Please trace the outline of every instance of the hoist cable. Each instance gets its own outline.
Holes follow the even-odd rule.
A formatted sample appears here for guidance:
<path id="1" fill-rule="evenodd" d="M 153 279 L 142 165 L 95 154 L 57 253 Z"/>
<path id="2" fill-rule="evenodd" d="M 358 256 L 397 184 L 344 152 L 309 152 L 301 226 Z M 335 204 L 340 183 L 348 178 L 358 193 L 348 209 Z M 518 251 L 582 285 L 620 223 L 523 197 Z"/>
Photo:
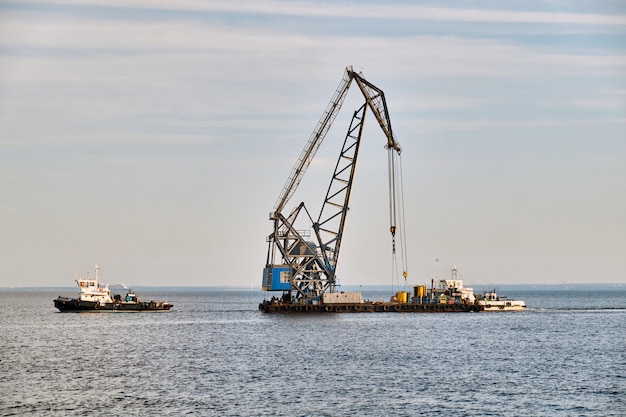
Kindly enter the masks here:
<path id="1" fill-rule="evenodd" d="M 391 147 L 388 150 L 388 168 L 389 190 L 389 195 L 390 229 L 393 238 L 396 232 L 396 189 L 395 174 L 394 151 Z"/>
<path id="2" fill-rule="evenodd" d="M 397 163 L 396 160 L 396 153 L 389 149 L 388 159 L 389 179 L 389 199 L 390 221 L 390 229 L 392 236 L 392 284 L 400 285 L 398 261 L 396 247 L 396 234 L 399 233 L 400 256 L 405 289 L 406 290 L 408 271 L 408 261 L 406 239 L 406 232 L 404 202 L 403 175 L 400 154 L 397 155 Z"/>
<path id="3" fill-rule="evenodd" d="M 401 250 L 401 254 L 403 271 L 405 279 L 405 281 L 408 273 L 408 258 L 407 254 L 406 233 L 405 213 L 404 204 L 403 172 L 402 168 L 401 155 L 398 155 L 398 176 L 399 180 L 398 183 L 400 200 L 399 203 L 400 228 Z"/>

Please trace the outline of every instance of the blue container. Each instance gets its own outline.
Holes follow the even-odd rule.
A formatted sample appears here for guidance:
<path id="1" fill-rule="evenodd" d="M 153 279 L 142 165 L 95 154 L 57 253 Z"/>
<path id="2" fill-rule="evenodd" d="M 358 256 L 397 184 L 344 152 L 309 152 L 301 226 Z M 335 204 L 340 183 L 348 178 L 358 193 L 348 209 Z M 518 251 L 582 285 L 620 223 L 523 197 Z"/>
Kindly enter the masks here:
<path id="1" fill-rule="evenodd" d="M 291 287 L 291 268 L 284 265 L 276 266 L 272 265 L 264 268 L 263 275 L 263 291 L 288 291 Z"/>

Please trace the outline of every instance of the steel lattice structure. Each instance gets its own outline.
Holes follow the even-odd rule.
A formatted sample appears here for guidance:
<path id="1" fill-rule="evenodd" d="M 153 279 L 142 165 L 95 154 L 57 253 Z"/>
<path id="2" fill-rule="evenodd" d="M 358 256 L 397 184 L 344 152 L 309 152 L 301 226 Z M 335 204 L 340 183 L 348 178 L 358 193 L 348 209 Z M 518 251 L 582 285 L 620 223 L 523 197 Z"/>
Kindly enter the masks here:
<path id="1" fill-rule="evenodd" d="M 396 200 L 395 159 L 401 152 L 400 146 L 394 137 L 383 91 L 367 81 L 351 67 L 347 67 L 341 82 L 299 157 L 284 187 L 270 216 L 274 231 L 267 237 L 268 251 L 263 277 L 263 290 L 284 291 L 283 297 L 292 300 L 300 299 L 309 300 L 319 298 L 324 292 L 336 292 L 336 267 L 339 256 L 365 118 L 368 109 L 372 112 L 387 139 L 386 147 L 389 153 L 390 175 L 390 228 L 395 245 L 396 220 L 398 207 Z M 314 220 L 302 202 L 286 216 L 282 212 L 295 191 L 342 106 L 349 88 L 353 80 L 357 84 L 365 100 L 362 106 L 354 112 L 321 209 L 318 218 Z M 313 232 L 295 229 L 296 220 L 302 216 L 306 216 Z"/>

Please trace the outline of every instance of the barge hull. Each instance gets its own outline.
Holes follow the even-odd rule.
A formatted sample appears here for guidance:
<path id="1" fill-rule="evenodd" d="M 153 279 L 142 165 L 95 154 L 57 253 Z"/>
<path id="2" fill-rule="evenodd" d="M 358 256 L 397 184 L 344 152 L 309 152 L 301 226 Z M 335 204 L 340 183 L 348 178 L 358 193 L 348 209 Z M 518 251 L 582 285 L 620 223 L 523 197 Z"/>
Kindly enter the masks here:
<path id="1" fill-rule="evenodd" d="M 281 313 L 285 314 L 296 313 L 360 313 L 383 312 L 416 313 L 443 313 L 466 312 L 478 312 L 483 310 L 482 307 L 476 304 L 429 304 L 407 303 L 403 304 L 397 303 L 387 303 L 383 302 L 351 304 L 349 303 L 340 303 L 313 305 L 309 304 L 307 305 L 284 303 L 279 303 L 266 301 L 258 305 L 260 310 L 265 313 Z"/>

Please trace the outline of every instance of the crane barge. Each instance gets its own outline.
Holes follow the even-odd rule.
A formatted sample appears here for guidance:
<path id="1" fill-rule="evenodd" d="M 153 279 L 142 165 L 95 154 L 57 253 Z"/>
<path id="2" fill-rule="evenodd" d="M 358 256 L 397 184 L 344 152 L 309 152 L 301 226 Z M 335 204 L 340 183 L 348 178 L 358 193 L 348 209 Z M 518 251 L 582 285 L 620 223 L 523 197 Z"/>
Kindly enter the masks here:
<path id="1" fill-rule="evenodd" d="M 266 264 L 263 270 L 262 289 L 266 291 L 282 292 L 281 296 L 264 300 L 259 306 L 260 310 L 267 313 L 313 312 L 444 311 L 474 311 L 480 307 L 460 296 L 459 288 L 441 284 L 435 291 L 434 282 L 429 295 L 424 286 L 415 286 L 412 298 L 410 293 L 402 291 L 393 296 L 389 302 L 376 302 L 364 301 L 361 293 L 338 291 L 336 268 L 339 257 L 366 114 L 368 110 L 372 113 L 385 136 L 388 155 L 389 185 L 389 211 L 392 252 L 392 275 L 398 275 L 401 269 L 405 282 L 408 275 L 407 269 L 401 168 L 400 157 L 402 149 L 393 133 L 384 92 L 348 66 L 339 85 L 297 160 L 269 217 L 273 224 L 273 230 L 266 240 L 268 244 Z M 363 104 L 354 112 L 319 214 L 315 220 L 303 202 L 286 212 L 286 206 L 298 187 L 305 173 L 341 108 L 352 84 L 357 85 L 364 98 Z M 308 230 L 299 229 L 295 224 L 303 218 L 309 226 Z M 398 234 L 401 257 L 401 268 L 398 264 L 396 238 Z"/>

